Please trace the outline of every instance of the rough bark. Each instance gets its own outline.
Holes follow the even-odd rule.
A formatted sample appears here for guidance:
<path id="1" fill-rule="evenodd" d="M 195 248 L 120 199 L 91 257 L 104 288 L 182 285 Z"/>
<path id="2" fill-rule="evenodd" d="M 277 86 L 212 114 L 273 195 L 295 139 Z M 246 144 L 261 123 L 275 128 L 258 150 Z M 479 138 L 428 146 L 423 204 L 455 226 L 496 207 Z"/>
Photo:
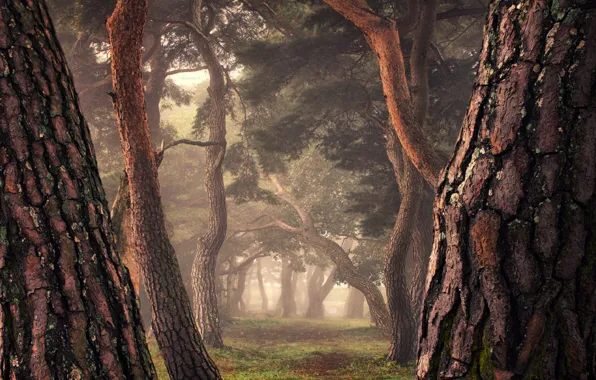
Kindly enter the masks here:
<path id="1" fill-rule="evenodd" d="M 143 29 L 146 20 L 147 0 L 120 0 L 106 25 L 111 46 L 112 75 L 115 94 L 114 99 L 126 170 L 129 181 L 133 227 L 133 236 L 139 265 L 152 308 L 152 327 L 171 379 L 220 379 L 217 369 L 204 348 L 199 334 L 194 324 L 189 300 L 183 284 L 177 259 L 167 234 L 158 181 L 156 159 L 153 149 L 146 115 L 141 70 L 141 53 Z"/>
<path id="2" fill-rule="evenodd" d="M 136 379 L 157 378 L 147 347 L 131 281 L 115 250 L 106 199 L 102 188 L 89 130 L 79 108 L 74 86 L 44 1 L 0 0 L 0 286 L 0 377 L 4 379 L 43 379 L 56 378 L 105 379 L 109 378 Z"/>
<path id="3" fill-rule="evenodd" d="M 202 4 L 201 0 L 193 0 L 191 3 L 195 30 L 195 41 L 203 60 L 208 68 L 210 79 L 208 91 L 211 105 L 209 117 L 209 140 L 222 143 L 221 145 L 208 147 L 206 151 L 205 170 L 205 185 L 209 207 L 208 225 L 206 233 L 198 240 L 197 253 L 193 264 L 192 273 L 195 320 L 206 344 L 215 347 L 223 347 L 223 341 L 218 308 L 216 286 L 216 270 L 217 256 L 225 238 L 227 227 L 227 214 L 223 176 L 223 164 L 225 152 L 226 132 L 225 87 L 224 72 L 208 40 L 203 33 L 198 33 L 201 29 L 200 13 Z"/>
<path id="4" fill-rule="evenodd" d="M 596 296 L 596 200 L 594 196 L 596 169 L 596 10 L 585 2 L 517 1 L 514 6 L 506 2 L 492 1 L 486 26 L 481 59 L 469 108 L 454 154 L 438 189 L 434 218 L 434 247 L 430 262 L 419 340 L 417 377 L 421 379 L 465 378 L 484 379 L 587 379 L 596 377 Z"/>
<path id="5" fill-rule="evenodd" d="M 410 301 L 406 273 L 406 259 L 409 251 L 416 218 L 416 214 L 419 210 L 423 182 L 406 155 L 402 156 L 403 172 L 397 178 L 401 197 L 401 201 L 395 226 L 390 236 L 389 242 L 385 253 L 384 276 L 389 312 L 392 319 L 392 338 L 388 356 L 388 360 L 397 362 L 401 364 L 405 364 L 414 358 L 416 342 L 416 332 L 413 309 Z"/>
<path id="6" fill-rule="evenodd" d="M 305 315 L 308 318 L 323 318 L 325 312 L 324 305 L 324 301 L 335 285 L 335 277 L 337 270 L 336 266 L 333 268 L 325 281 L 319 286 L 319 279 L 324 279 L 324 272 L 321 268 L 317 267 L 310 280 L 308 286 L 309 302 L 307 311 Z"/>
<path id="7" fill-rule="evenodd" d="M 351 287 L 350 286 L 347 300 L 346 300 L 344 317 L 350 319 L 360 319 L 364 318 L 364 303 L 365 299 L 363 294 L 355 288 Z"/>
<path id="8" fill-rule="evenodd" d="M 379 16 L 370 8 L 365 0 L 323 0 L 330 6 L 361 30 L 366 36 L 370 46 L 377 58 L 380 70 L 382 84 L 391 121 L 401 145 L 413 164 L 431 186 L 435 187 L 441 171 L 446 161 L 442 154 L 435 150 L 426 136 L 420 123 L 417 119 L 412 98 L 406 77 L 403 53 L 401 49 L 400 36 L 397 26 L 396 21 Z"/>
<path id="9" fill-rule="evenodd" d="M 256 274 L 259 287 L 259 289 L 262 301 L 261 307 L 262 311 L 268 311 L 269 309 L 268 302 L 268 298 L 264 284 L 262 273 L 262 261 L 261 259 L 257 259 L 257 270 Z"/>
<path id="10" fill-rule="evenodd" d="M 140 282 L 140 271 L 135 256 L 135 250 L 133 236 L 133 226 L 132 215 L 130 209 L 130 197 L 128 179 L 125 173 L 121 177 L 116 197 L 113 203 L 111 213 L 113 229 L 117 248 L 122 261 L 128 270 L 134 287 L 135 293 L 139 296 Z"/>

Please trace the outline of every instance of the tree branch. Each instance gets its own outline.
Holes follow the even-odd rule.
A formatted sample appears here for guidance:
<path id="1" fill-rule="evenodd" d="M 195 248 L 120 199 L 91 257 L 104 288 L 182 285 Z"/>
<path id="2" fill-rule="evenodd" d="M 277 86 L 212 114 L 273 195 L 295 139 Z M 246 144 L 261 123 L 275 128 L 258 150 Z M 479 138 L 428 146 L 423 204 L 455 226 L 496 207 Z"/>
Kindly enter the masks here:
<path id="1" fill-rule="evenodd" d="M 209 69 L 205 66 L 198 66 L 200 67 L 181 69 L 176 69 L 168 71 L 164 74 L 167 76 L 175 75 L 180 73 L 184 73 L 195 72 L 204 70 Z"/>

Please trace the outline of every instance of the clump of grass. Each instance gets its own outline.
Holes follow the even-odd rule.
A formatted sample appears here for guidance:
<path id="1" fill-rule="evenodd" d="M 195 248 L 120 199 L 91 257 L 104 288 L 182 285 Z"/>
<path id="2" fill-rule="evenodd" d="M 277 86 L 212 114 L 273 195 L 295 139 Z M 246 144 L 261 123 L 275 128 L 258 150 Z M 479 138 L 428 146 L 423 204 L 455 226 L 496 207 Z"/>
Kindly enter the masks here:
<path id="1" fill-rule="evenodd" d="M 307 379 L 378 379 L 409 380 L 414 378 L 414 366 L 402 367 L 385 361 L 385 356 L 389 343 L 368 321 L 358 320 L 325 319 L 319 320 L 263 318 L 243 318 L 234 320 L 224 333 L 226 347 L 222 349 L 210 349 L 209 353 L 217 364 L 224 379 L 245 380 L 275 379 L 280 380 Z M 160 380 L 167 380 L 168 376 L 154 340 L 150 342 L 150 350 L 156 366 Z"/>

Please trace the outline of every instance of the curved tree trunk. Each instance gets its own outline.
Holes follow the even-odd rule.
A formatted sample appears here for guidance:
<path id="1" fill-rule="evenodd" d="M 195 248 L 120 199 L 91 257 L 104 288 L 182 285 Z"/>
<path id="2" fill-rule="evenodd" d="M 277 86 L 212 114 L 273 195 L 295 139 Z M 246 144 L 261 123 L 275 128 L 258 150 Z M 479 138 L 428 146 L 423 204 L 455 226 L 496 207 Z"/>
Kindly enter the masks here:
<path id="1" fill-rule="evenodd" d="M 152 308 L 152 324 L 154 333 L 170 375 L 174 379 L 216 379 L 221 377 L 204 348 L 199 334 L 193 322 L 190 303 L 184 287 L 176 256 L 167 234 L 157 175 L 157 167 L 146 116 L 141 71 L 141 53 L 143 29 L 146 20 L 147 0 L 119 0 L 113 14 L 107 21 L 108 36 L 111 44 L 112 74 L 115 93 L 114 98 L 126 169 L 129 180 L 134 237 L 138 263 L 141 269 Z"/>
<path id="2" fill-rule="evenodd" d="M 335 285 L 335 276 L 337 271 L 336 267 L 333 268 L 325 281 L 318 287 L 319 279 L 324 279 L 324 271 L 317 266 L 315 273 L 318 271 L 317 281 L 309 281 L 309 302 L 308 309 L 305 315 L 308 318 L 323 318 L 325 312 L 324 305 L 324 301 Z M 313 278 L 315 278 L 315 274 L 313 274 Z"/>
<path id="3" fill-rule="evenodd" d="M 114 246 L 107 204 L 100 180 L 89 130 L 79 109 L 72 79 L 49 17 L 44 1 L 0 0 L 0 286 L 0 377 L 4 379 L 129 378 L 143 379 L 156 377 L 147 346 L 132 284 Z"/>
<path id="4" fill-rule="evenodd" d="M 405 153 L 399 158 L 394 156 L 400 151 L 396 148 L 399 143 L 393 133 L 388 133 L 387 151 L 395 169 L 400 168 L 401 172 L 396 171 L 396 177 L 401 196 L 401 201 L 395 225 L 390 237 L 385 253 L 384 272 L 384 278 L 390 315 L 392 319 L 392 338 L 388 356 L 388 360 L 397 362 L 401 364 L 405 364 L 414 358 L 416 335 L 414 315 L 410 301 L 405 269 L 407 256 L 410 249 L 410 244 L 415 227 L 416 215 L 419 211 L 421 195 L 423 188 L 423 182 Z"/>
<path id="5" fill-rule="evenodd" d="M 596 247 L 596 199 L 594 195 L 596 172 L 596 9 L 582 6 L 582 2 L 519 1 L 514 8 L 505 2 L 491 1 L 480 64 L 468 112 L 454 154 L 439 187 L 435 208 L 435 242 L 429 270 L 420 334 L 417 376 L 421 379 L 453 378 L 502 379 L 596 379 Z"/>
<path id="6" fill-rule="evenodd" d="M 305 240 L 314 246 L 319 247 L 324 254 L 336 265 L 339 276 L 350 285 L 361 291 L 364 295 L 368 303 L 373 323 L 378 326 L 380 330 L 387 335 L 391 334 L 391 322 L 387 307 L 380 291 L 374 283 L 359 273 L 347 254 L 340 245 L 331 240 L 308 229 L 304 235 Z"/>
<path id="7" fill-rule="evenodd" d="M 260 295 L 261 295 L 262 303 L 261 307 L 262 311 L 268 311 L 269 309 L 268 302 L 268 298 L 264 284 L 262 273 L 262 264 L 261 259 L 257 259 L 257 279 L 259 287 Z"/>
<path id="8" fill-rule="evenodd" d="M 364 296 L 361 292 L 354 288 L 350 286 L 347 300 L 346 300 L 344 317 L 350 319 L 360 319 L 364 318 L 364 304 L 365 300 Z"/>
<path id="9" fill-rule="evenodd" d="M 208 91 L 211 104 L 211 108 L 209 116 L 209 140 L 222 143 L 222 145 L 208 147 L 206 151 L 205 172 L 205 184 L 209 205 L 208 230 L 198 241 L 197 253 L 192 268 L 195 320 L 206 344 L 215 347 L 223 347 L 223 340 L 219 316 L 216 287 L 216 270 L 217 256 L 225 238 L 227 227 L 227 215 L 223 177 L 223 163 L 225 154 L 226 130 L 225 90 L 224 72 L 207 39 L 202 35 L 195 33 L 195 40 L 203 60 L 208 68 L 210 79 Z M 195 28 L 201 29 L 200 13 L 202 1 L 198 0 L 193 0 L 192 4 Z"/>

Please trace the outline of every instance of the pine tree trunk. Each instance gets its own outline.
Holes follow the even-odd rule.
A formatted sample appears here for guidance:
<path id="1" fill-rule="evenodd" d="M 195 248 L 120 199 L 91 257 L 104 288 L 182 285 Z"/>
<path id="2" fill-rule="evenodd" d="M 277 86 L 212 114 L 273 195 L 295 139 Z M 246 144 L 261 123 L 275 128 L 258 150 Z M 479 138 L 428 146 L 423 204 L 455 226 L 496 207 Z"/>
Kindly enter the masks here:
<path id="1" fill-rule="evenodd" d="M 344 317 L 350 319 L 360 319 L 364 318 L 364 296 L 361 292 L 351 286 L 349 289 L 348 296 L 345 307 L 345 312 Z"/>
<path id="2" fill-rule="evenodd" d="M 281 293 L 276 308 L 276 314 L 286 318 L 295 316 L 296 308 L 292 286 L 292 278 L 293 270 L 289 260 L 283 255 L 281 259 L 282 263 L 282 269 L 280 277 L 281 287 Z"/>
<path id="3" fill-rule="evenodd" d="M 261 309 L 265 312 L 269 310 L 268 303 L 268 298 L 264 284 L 262 273 L 262 263 L 260 258 L 258 259 L 257 260 L 257 279 L 259 287 L 260 295 L 261 295 L 262 303 Z"/>
<path id="4" fill-rule="evenodd" d="M 156 375 L 148 351 L 132 284 L 114 245 L 108 208 L 99 175 L 89 130 L 79 109 L 72 79 L 49 17 L 44 1 L 0 0 L 0 288 L 0 379 L 60 379 L 73 378 L 96 379 L 155 379 Z"/>
<path id="5" fill-rule="evenodd" d="M 140 267 L 152 308 L 152 327 L 171 379 L 216 379 L 221 377 L 204 348 L 199 334 L 194 324 L 189 300 L 183 284 L 177 259 L 167 234 L 160 196 L 156 162 L 146 116 L 141 71 L 141 55 L 143 28 L 146 20 L 147 0 L 119 0 L 113 14 L 107 21 L 108 36 L 111 44 L 112 74 L 115 93 L 114 100 L 118 116 L 118 124 L 129 183 L 133 224 L 133 234 L 137 255 L 137 262 Z"/>
<path id="6" fill-rule="evenodd" d="M 225 153 L 226 131 L 225 88 L 224 73 L 208 40 L 200 35 L 195 35 L 195 40 L 202 58 L 208 68 L 210 79 L 208 91 L 211 105 L 209 117 L 209 140 L 222 143 L 222 145 L 206 147 L 205 174 L 205 184 L 209 206 L 208 230 L 198 241 L 197 253 L 192 268 L 195 320 L 206 344 L 215 347 L 223 347 L 223 341 L 218 308 L 216 285 L 216 270 L 217 256 L 225 238 L 227 227 L 227 215 L 223 177 L 223 164 Z M 193 0 L 192 4 L 194 17 L 194 23 L 197 28 L 201 28 L 200 17 L 200 11 L 201 1 Z"/>
<path id="7" fill-rule="evenodd" d="M 134 287 L 135 293 L 139 296 L 140 282 L 140 271 L 135 256 L 135 250 L 133 236 L 133 225 L 132 216 L 130 208 L 130 197 L 128 179 L 125 173 L 121 177 L 116 197 L 114 200 L 111 211 L 112 223 L 117 249 L 120 255 L 122 261 L 128 270 Z"/>
<path id="8" fill-rule="evenodd" d="M 434 219 L 435 233 L 420 331 L 417 376 L 421 379 L 454 378 L 495 379 L 596 379 L 596 267 L 596 200 L 594 196 L 596 168 L 596 11 L 590 2 L 521 1 L 514 3 L 492 1 L 485 30 L 483 50 L 469 109 L 453 156 L 438 189 Z"/>
<path id="9" fill-rule="evenodd" d="M 309 283 L 309 305 L 305 316 L 308 318 L 323 318 L 325 313 L 324 305 L 324 301 L 332 290 L 335 284 L 335 276 L 337 271 L 336 267 L 334 267 L 325 281 L 323 283 L 324 277 L 324 272 L 321 268 L 317 267 L 312 278 L 316 280 Z"/>
<path id="10" fill-rule="evenodd" d="M 403 365 L 410 361 L 414 358 L 416 341 L 416 332 L 413 309 L 410 301 L 405 269 L 407 256 L 409 251 L 417 213 L 419 212 L 421 193 L 423 189 L 423 181 L 404 152 L 400 161 L 402 171 L 395 173 L 401 197 L 401 201 L 395 225 L 390 237 L 385 253 L 384 272 L 384 280 L 386 289 L 389 312 L 392 319 L 392 338 L 388 356 L 388 360 L 396 362 Z M 392 133 L 388 133 L 388 155 L 399 154 L 397 137 Z M 392 162 L 396 161 L 396 157 L 390 157 Z M 398 167 L 394 163 L 394 168 Z"/>

